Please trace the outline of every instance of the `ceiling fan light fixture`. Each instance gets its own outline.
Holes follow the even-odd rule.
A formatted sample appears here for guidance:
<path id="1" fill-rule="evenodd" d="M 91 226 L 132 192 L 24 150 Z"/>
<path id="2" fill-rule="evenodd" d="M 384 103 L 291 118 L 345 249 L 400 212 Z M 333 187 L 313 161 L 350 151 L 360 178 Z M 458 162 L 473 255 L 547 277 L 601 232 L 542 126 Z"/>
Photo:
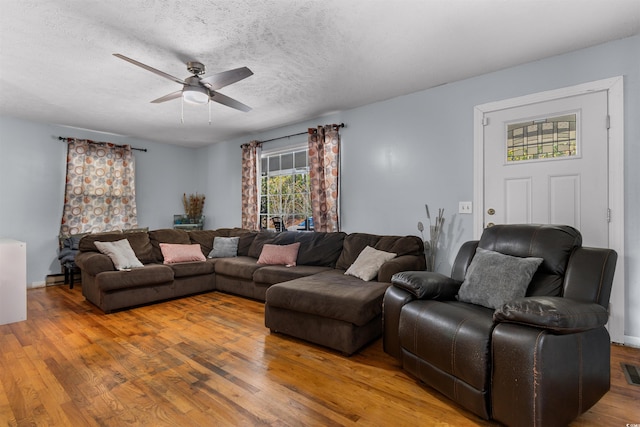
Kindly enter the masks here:
<path id="1" fill-rule="evenodd" d="M 194 104 L 206 104 L 209 100 L 209 95 L 206 89 L 202 87 L 189 86 L 184 88 L 182 94 L 184 101 Z"/>

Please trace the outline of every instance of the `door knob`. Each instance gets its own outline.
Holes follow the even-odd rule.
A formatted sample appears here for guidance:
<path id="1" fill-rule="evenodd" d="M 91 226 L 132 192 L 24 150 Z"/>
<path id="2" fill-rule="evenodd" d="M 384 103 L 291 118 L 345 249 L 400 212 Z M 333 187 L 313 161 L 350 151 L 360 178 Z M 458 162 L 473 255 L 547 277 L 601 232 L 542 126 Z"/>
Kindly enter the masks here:
<path id="1" fill-rule="evenodd" d="M 491 222 L 490 222 L 486 224 L 486 228 L 489 228 L 494 226 L 495 224 Z"/>
<path id="2" fill-rule="evenodd" d="M 489 216 L 490 215 L 494 215 L 495 214 L 495 210 L 493 208 L 489 208 L 487 212 Z"/>

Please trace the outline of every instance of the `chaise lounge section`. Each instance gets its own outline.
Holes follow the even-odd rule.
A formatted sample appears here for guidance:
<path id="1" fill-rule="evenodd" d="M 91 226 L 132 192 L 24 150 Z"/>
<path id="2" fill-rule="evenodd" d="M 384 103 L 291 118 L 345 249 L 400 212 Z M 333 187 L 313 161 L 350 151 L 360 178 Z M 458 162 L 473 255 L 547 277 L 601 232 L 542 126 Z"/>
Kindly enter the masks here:
<path id="1" fill-rule="evenodd" d="M 425 269 L 421 239 L 409 237 L 380 236 L 362 233 L 353 233 L 345 237 L 343 247 L 334 269 L 273 285 L 266 290 L 265 324 L 273 332 L 282 333 L 332 348 L 349 356 L 368 343 L 380 336 L 380 328 L 382 324 L 382 301 L 393 274 L 410 269 L 417 265 Z M 377 272 L 374 280 L 368 281 L 345 273 L 352 266 L 367 246 L 383 252 L 396 254 L 395 258 L 383 263 Z"/>

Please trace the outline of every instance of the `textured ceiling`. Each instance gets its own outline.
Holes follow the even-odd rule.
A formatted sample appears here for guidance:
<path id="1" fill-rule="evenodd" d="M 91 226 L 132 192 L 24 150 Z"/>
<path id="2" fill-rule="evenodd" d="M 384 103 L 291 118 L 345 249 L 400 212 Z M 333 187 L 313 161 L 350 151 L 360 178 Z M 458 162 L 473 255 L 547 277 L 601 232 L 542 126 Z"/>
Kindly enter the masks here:
<path id="1" fill-rule="evenodd" d="M 640 0 L 319 0 L 212 0 L 208 1 L 126 0 L 0 0 L 0 115 L 112 133 L 194 147 L 206 145 L 332 113 L 616 39 L 640 33 Z M 209 74 L 247 65 L 254 75 L 219 91 L 254 108 L 247 114 L 215 103 L 211 107 L 213 123 L 209 126 L 207 106 L 184 105 L 184 124 L 180 124 L 181 100 L 152 105 L 151 100 L 180 89 L 180 85 L 111 56 L 117 52 L 180 78 L 189 77 L 185 62 L 195 60 L 205 63 Z"/>

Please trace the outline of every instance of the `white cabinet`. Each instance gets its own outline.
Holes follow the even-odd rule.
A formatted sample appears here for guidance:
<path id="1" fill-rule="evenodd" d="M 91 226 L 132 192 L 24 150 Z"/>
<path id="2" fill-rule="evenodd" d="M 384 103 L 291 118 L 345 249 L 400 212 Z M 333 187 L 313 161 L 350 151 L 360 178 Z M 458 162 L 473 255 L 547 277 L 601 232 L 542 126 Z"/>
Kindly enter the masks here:
<path id="1" fill-rule="evenodd" d="M 0 325 L 26 320 L 27 316 L 26 309 L 26 243 L 15 240 L 7 239 L 0 239 Z"/>

